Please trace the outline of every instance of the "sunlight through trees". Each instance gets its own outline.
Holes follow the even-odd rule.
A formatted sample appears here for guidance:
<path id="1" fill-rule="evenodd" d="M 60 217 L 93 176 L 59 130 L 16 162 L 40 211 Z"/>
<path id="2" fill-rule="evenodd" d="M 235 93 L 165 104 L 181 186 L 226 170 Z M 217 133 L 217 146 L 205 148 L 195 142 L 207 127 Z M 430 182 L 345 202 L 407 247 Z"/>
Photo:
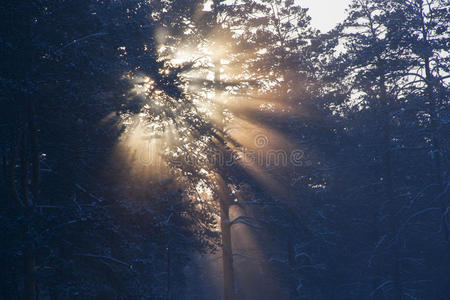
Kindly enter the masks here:
<path id="1" fill-rule="evenodd" d="M 7 1 L 0 5 L 0 151 L 2 175 L 0 181 L 0 260 L 3 270 L 0 276 L 0 297 L 7 299 L 390 299 L 444 299 L 449 293 L 449 157 L 449 5 L 443 0 L 352 0 L 344 20 L 325 34 L 314 28 L 301 0 L 135 0 L 121 1 L 75 0 Z"/>

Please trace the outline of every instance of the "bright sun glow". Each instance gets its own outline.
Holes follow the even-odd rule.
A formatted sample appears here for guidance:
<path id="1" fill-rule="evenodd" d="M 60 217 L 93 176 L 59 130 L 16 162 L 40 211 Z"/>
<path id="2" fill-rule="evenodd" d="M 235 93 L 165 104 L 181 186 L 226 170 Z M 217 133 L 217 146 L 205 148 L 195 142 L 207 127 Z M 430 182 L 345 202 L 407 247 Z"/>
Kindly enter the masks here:
<path id="1" fill-rule="evenodd" d="M 143 104 L 140 113 L 134 116 L 122 116 L 127 125 L 119 151 L 123 155 L 132 155 L 134 160 L 133 168 L 139 169 L 143 176 L 160 177 L 172 176 L 167 165 L 181 158 L 187 153 L 195 156 L 199 174 L 215 172 L 216 167 L 209 162 L 206 151 L 208 144 L 222 142 L 228 147 L 242 157 L 242 149 L 267 152 L 282 149 L 293 149 L 293 145 L 279 133 L 258 121 L 258 113 L 269 113 L 278 115 L 294 113 L 279 94 L 270 94 L 271 86 L 264 83 L 264 78 L 273 74 L 251 74 L 246 68 L 248 63 L 235 63 L 241 60 L 250 61 L 258 55 L 265 54 L 267 49 L 256 49 L 237 56 L 232 41 L 213 30 L 210 38 L 194 46 L 189 41 L 185 43 L 171 44 L 165 37 L 168 31 L 162 28 L 155 31 L 160 57 L 171 67 L 182 68 L 188 65 L 180 74 L 185 99 L 174 99 L 156 87 L 153 79 L 147 76 L 137 75 L 126 75 L 134 83 L 134 87 L 130 92 L 130 97 L 138 97 Z M 264 166 L 253 163 L 245 166 L 256 179 L 273 191 L 281 190 L 276 182 L 268 174 L 264 174 Z M 269 142 L 261 150 L 255 142 L 256 134 L 262 134 Z M 199 131 L 202 126 L 211 126 L 211 134 L 205 134 Z M 171 75 L 168 68 L 160 71 L 163 76 Z M 253 80 L 261 80 L 258 87 L 251 85 Z M 187 123 L 193 114 L 196 124 Z M 194 130 L 191 125 L 200 126 Z M 208 10 L 208 2 L 203 9 Z M 217 136 L 224 141 L 219 142 Z"/>

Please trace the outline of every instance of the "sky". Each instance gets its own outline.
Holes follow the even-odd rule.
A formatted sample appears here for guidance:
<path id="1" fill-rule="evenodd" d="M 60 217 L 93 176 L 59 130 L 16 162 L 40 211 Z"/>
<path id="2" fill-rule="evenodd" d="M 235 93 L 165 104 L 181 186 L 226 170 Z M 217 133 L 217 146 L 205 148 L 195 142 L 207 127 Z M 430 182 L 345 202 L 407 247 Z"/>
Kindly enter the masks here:
<path id="1" fill-rule="evenodd" d="M 346 15 L 345 10 L 350 4 L 351 0 L 297 0 L 302 7 L 309 8 L 309 14 L 312 18 L 312 25 L 317 28 L 324 32 L 325 32 L 331 29 L 338 23 L 344 20 Z"/>

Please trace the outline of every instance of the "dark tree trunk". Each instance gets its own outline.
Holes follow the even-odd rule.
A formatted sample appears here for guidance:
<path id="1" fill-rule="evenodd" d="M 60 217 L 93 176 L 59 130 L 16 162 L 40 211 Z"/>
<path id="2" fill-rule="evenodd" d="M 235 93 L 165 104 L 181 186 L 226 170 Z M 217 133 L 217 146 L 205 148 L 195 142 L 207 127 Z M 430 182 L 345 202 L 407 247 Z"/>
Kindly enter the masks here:
<path id="1" fill-rule="evenodd" d="M 36 300 L 36 286 L 35 267 L 36 263 L 35 258 L 35 247 L 34 243 L 30 243 L 25 247 L 24 256 L 24 274 L 25 278 L 24 285 L 24 300 Z"/>
<path id="2" fill-rule="evenodd" d="M 448 266 L 450 258 L 449 251 L 449 243 L 450 235 L 448 225 L 448 214 L 447 209 L 448 205 L 448 198 L 445 197 L 445 186 L 443 180 L 442 155 L 439 135 L 438 114 L 436 110 L 442 105 L 437 97 L 435 97 L 434 92 L 435 88 L 438 88 L 435 83 L 436 79 L 431 72 L 430 63 L 430 57 L 426 56 L 424 58 L 425 73 L 427 81 L 427 85 L 425 91 L 425 96 L 428 98 L 430 105 L 429 111 L 431 119 L 432 149 L 434 164 L 435 181 L 437 186 L 436 193 L 436 197 L 434 201 L 438 200 L 441 210 L 441 228 L 443 235 L 443 240 L 446 245 L 442 256 L 442 260 L 433 275 L 434 295 L 436 299 L 440 299 L 446 293 L 448 293 L 449 285 Z M 427 36 L 424 32 L 423 37 L 428 45 Z"/>
<path id="3" fill-rule="evenodd" d="M 391 140 L 390 115 L 388 94 L 386 87 L 386 82 L 384 68 L 382 64 L 378 66 L 381 72 L 379 85 L 380 91 L 380 98 L 382 102 L 382 115 L 384 116 L 382 125 L 383 129 L 383 150 L 384 154 L 383 159 L 385 195 L 392 208 L 391 211 L 390 226 L 390 230 L 392 234 L 392 246 L 391 250 L 392 266 L 392 278 L 394 289 L 394 299 L 402 299 L 401 269 L 399 257 L 400 257 L 399 248 L 399 238 L 397 234 L 398 225 L 397 224 L 396 209 L 393 188 L 393 181 L 392 158 L 390 146 Z"/>
<path id="4" fill-rule="evenodd" d="M 232 243 L 231 238 L 231 223 L 229 217 L 229 212 L 230 202 L 228 190 L 226 184 L 220 175 L 216 173 L 216 179 L 219 193 L 220 211 L 221 224 L 222 246 L 223 277 L 224 281 L 224 300 L 233 300 L 235 292 L 234 284 L 233 263 Z"/>

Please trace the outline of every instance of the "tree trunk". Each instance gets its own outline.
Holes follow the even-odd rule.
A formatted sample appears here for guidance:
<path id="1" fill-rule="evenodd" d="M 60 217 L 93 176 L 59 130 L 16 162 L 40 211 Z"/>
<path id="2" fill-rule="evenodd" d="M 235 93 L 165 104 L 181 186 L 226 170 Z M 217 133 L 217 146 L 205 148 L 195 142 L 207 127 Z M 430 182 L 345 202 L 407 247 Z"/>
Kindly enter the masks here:
<path id="1" fill-rule="evenodd" d="M 34 240 L 33 217 L 36 207 L 39 191 L 39 153 L 37 143 L 37 132 L 34 119 L 34 107 L 30 96 L 26 95 L 27 99 L 27 111 L 28 121 L 24 124 L 28 124 L 29 150 L 27 140 L 27 131 L 24 126 L 20 139 L 21 173 L 20 179 L 22 195 L 23 210 L 26 224 L 24 228 L 24 244 L 25 244 L 23 257 L 24 267 L 24 300 L 37 300 L 37 294 L 36 276 L 35 272 L 36 260 L 35 250 L 36 246 Z M 28 153 L 31 157 L 31 161 L 28 161 Z M 31 173 L 31 183 L 29 180 L 29 173 Z M 27 169 L 31 165 L 31 172 Z M 31 188 L 31 193 L 29 193 L 29 185 Z"/>
<path id="2" fill-rule="evenodd" d="M 231 202 L 227 185 L 220 174 L 216 171 L 215 175 L 215 179 L 218 191 L 220 208 L 220 222 L 221 226 L 222 248 L 223 281 L 224 287 L 224 300 L 233 300 L 235 296 L 235 291 L 232 248 L 231 231 L 231 222 L 229 216 L 229 210 Z M 221 63 L 219 58 L 214 61 L 214 84 L 215 94 L 217 98 L 221 85 L 220 71 Z M 224 126 L 224 117 L 219 122 L 219 126 L 223 134 L 225 133 Z M 217 1 L 213 1 L 213 7 L 216 15 L 218 11 L 217 5 L 218 5 Z M 223 166 L 214 166 L 219 169 Z"/>
<path id="3" fill-rule="evenodd" d="M 379 85 L 380 89 L 380 95 L 383 110 L 382 113 L 384 117 L 382 126 L 383 128 L 383 147 L 384 155 L 383 159 L 384 171 L 384 176 L 385 194 L 389 203 L 392 205 L 391 213 L 390 230 L 392 233 L 393 238 L 391 254 L 392 258 L 392 277 L 394 289 L 394 298 L 399 300 L 402 299 L 401 268 L 399 258 L 400 257 L 399 250 L 399 241 L 396 235 L 398 226 L 397 225 L 397 219 L 395 215 L 395 207 L 393 189 L 392 166 L 392 160 L 390 147 L 391 139 L 391 132 L 389 115 L 389 104 L 387 90 L 386 88 L 385 75 L 382 64 L 380 67 L 381 73 Z"/>
<path id="4" fill-rule="evenodd" d="M 24 274 L 25 278 L 24 283 L 24 300 L 36 300 L 36 288 L 35 265 L 35 256 L 34 252 L 36 247 L 32 241 L 30 244 L 25 247 L 24 256 Z"/>
<path id="5" fill-rule="evenodd" d="M 430 63 L 430 57 L 425 56 L 424 59 L 425 72 L 427 81 L 427 85 L 425 90 L 425 94 L 429 101 L 429 111 L 431 120 L 432 148 L 435 178 L 437 189 L 436 193 L 441 209 L 441 225 L 444 243 L 449 244 L 448 213 L 447 214 L 448 200 L 444 195 L 445 191 L 445 186 L 443 182 L 442 154 L 440 144 L 438 122 L 438 116 L 436 110 L 440 108 L 441 103 L 434 95 L 435 79 L 431 72 Z M 449 284 L 447 267 L 449 262 L 448 246 L 447 245 L 442 256 L 442 261 L 435 274 L 433 280 L 435 298 L 437 299 L 447 292 Z M 427 37 L 424 33 L 423 37 L 428 45 Z"/>
<path id="6" fill-rule="evenodd" d="M 225 183 L 220 174 L 216 174 L 216 180 L 218 188 L 220 207 L 221 228 L 222 244 L 222 257 L 223 269 L 224 291 L 224 300 L 233 300 L 235 291 L 234 285 L 233 262 L 232 244 L 231 237 L 231 223 L 229 217 L 229 209 L 230 205 L 228 189 Z"/>

